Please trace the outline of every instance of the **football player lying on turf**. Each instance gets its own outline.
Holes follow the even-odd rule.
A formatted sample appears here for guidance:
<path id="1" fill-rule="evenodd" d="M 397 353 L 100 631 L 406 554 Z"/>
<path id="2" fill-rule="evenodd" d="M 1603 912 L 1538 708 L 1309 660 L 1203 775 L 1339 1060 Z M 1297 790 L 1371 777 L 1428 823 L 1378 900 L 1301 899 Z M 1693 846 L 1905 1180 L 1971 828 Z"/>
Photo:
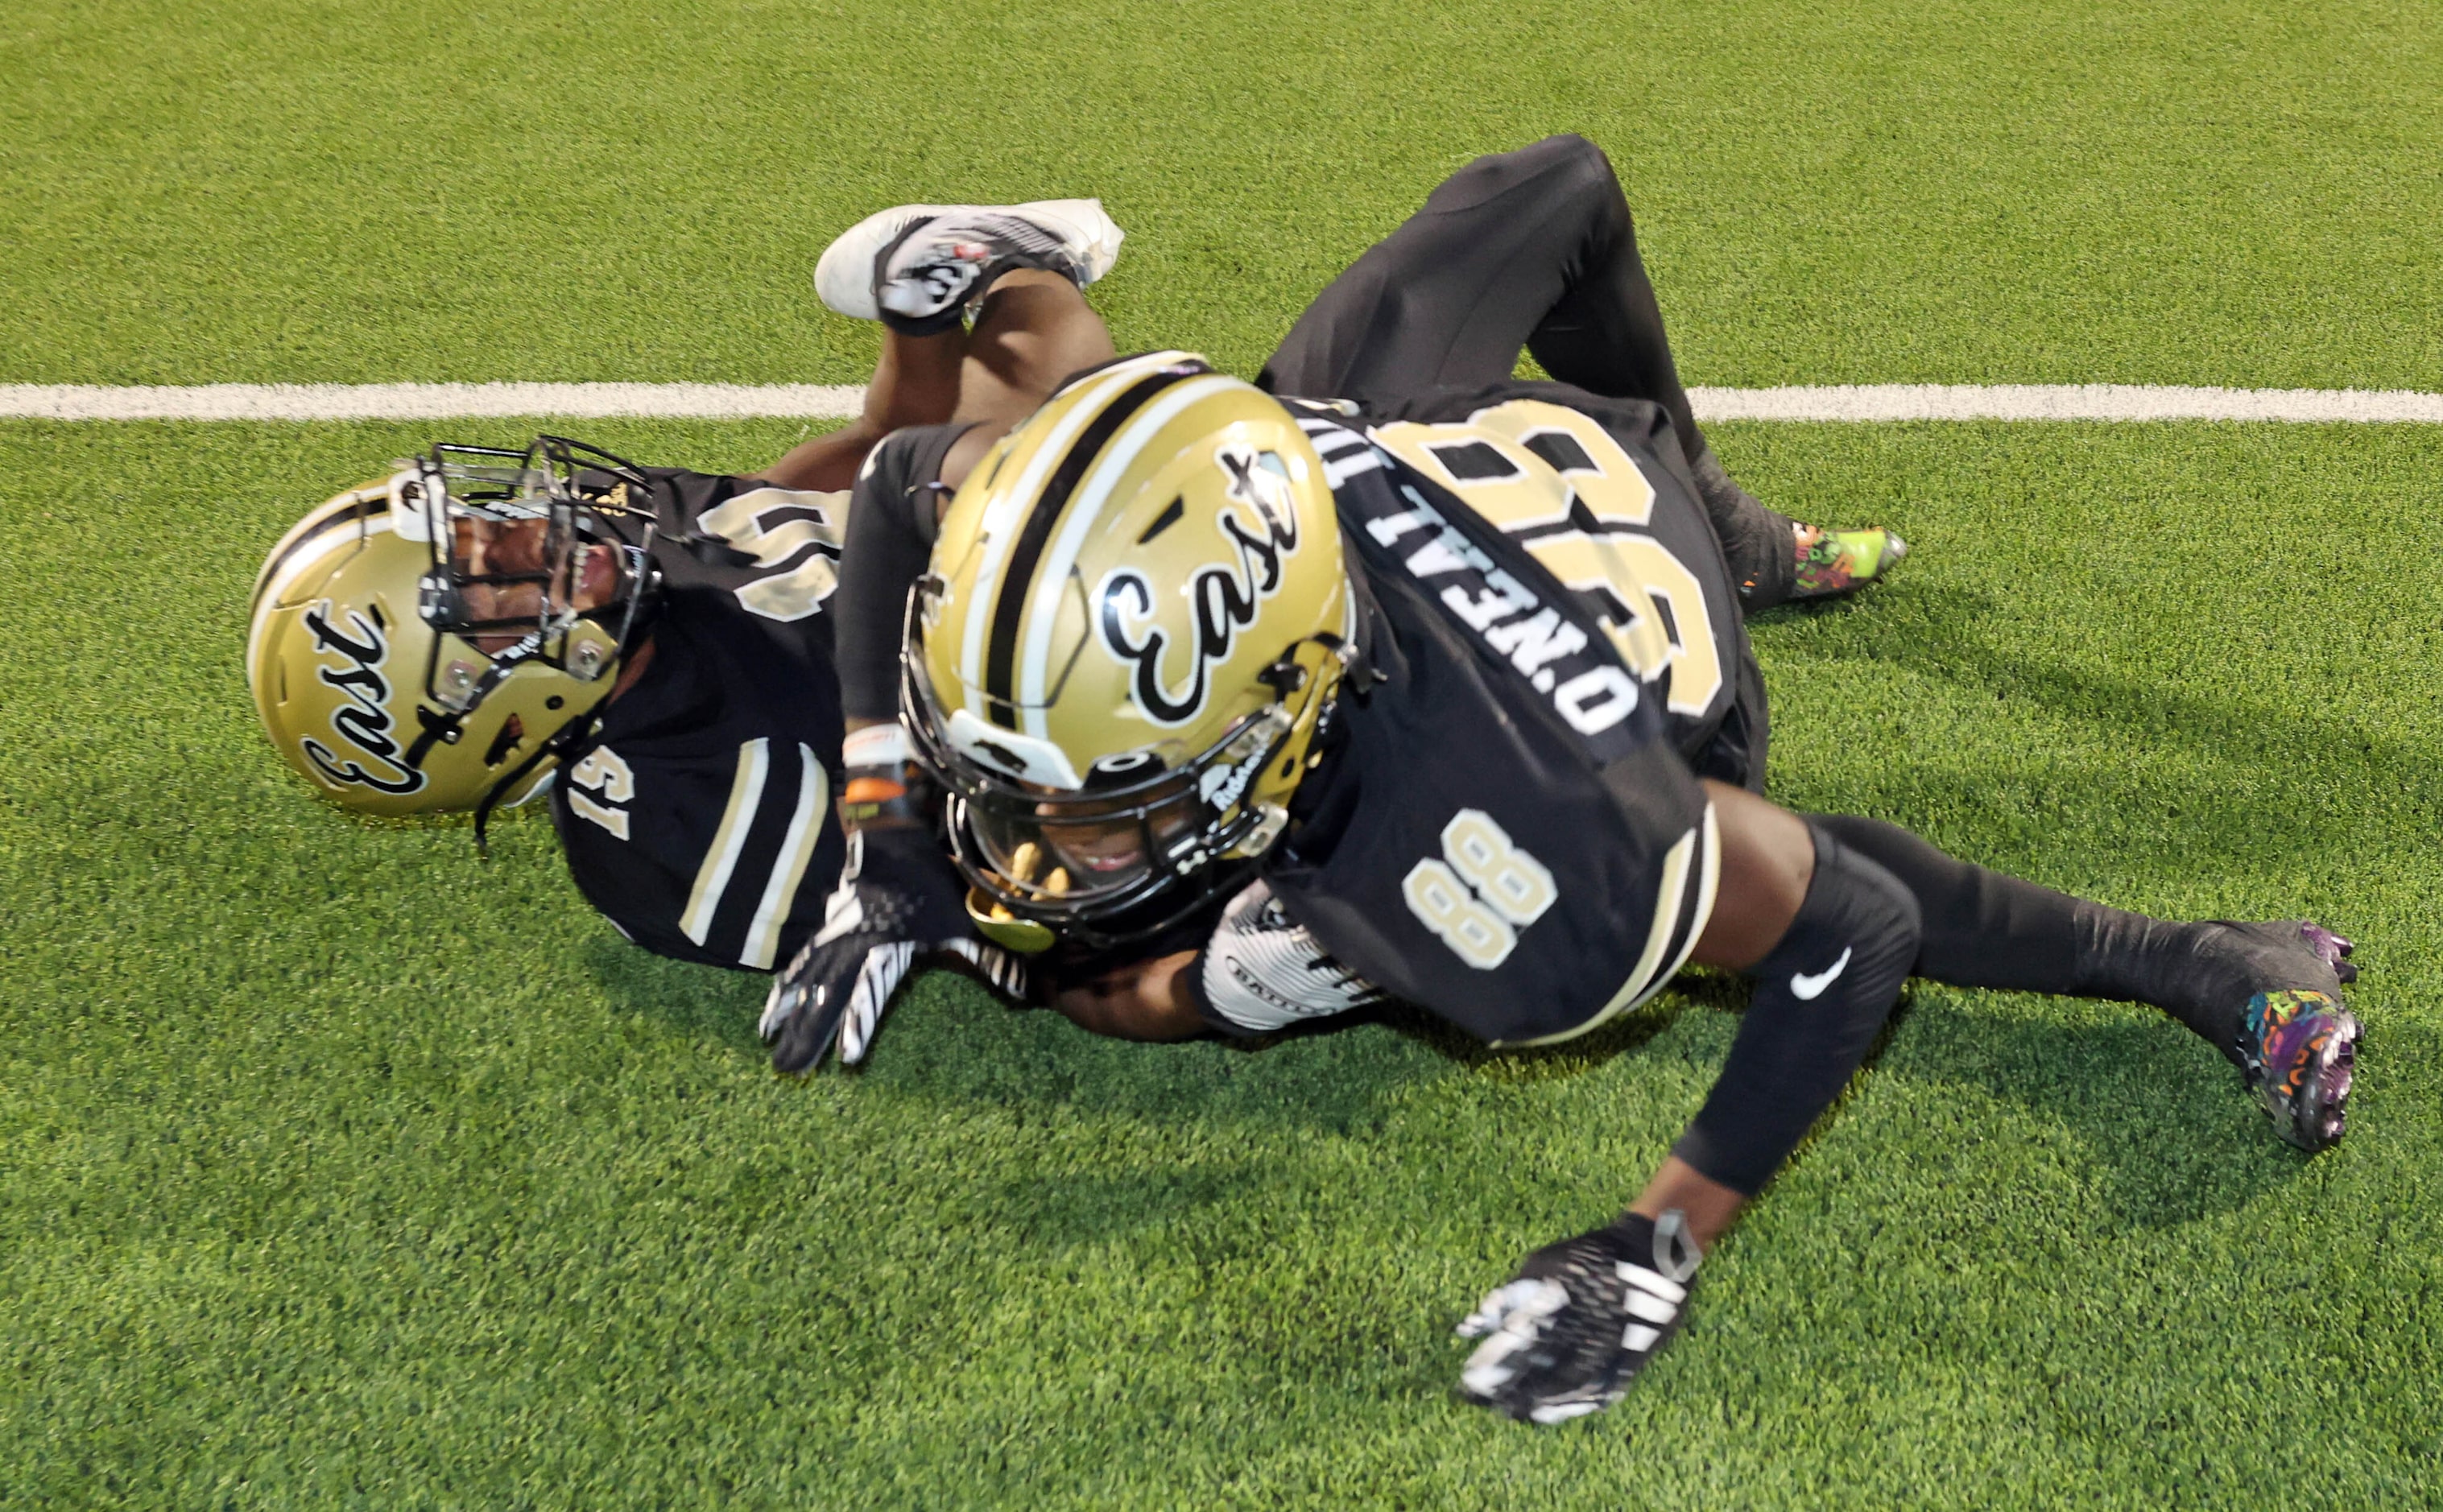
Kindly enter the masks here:
<path id="1" fill-rule="evenodd" d="M 889 331 L 861 418 L 746 478 L 635 465 L 581 444 L 545 436 L 523 453 L 448 446 L 315 509 L 272 550 L 254 590 L 248 663 L 257 710 L 275 746 L 303 777 L 342 807 L 381 816 L 477 810 L 533 797 L 558 770 L 549 808 L 579 890 L 631 938 L 664 956 L 766 971 L 814 934 L 846 850 L 835 808 L 841 727 L 829 613 L 849 486 L 876 440 L 903 424 L 1023 415 L 1068 372 L 1111 355 L 1099 322 L 1042 319 L 1041 286 L 1056 285 L 1070 300 L 1112 264 L 1121 235 L 1094 202 L 1067 200 L 994 212 L 1032 235 L 1038 270 L 1012 275 L 967 332 L 955 319 L 922 332 Z M 964 940 L 956 948 L 991 970 L 1002 959 Z"/>
<path id="2" fill-rule="evenodd" d="M 949 837 L 984 932 L 1015 947 L 1082 943 L 1128 965 L 1059 994 L 1058 1007 L 1094 1031 L 1151 1039 L 1264 1031 L 1394 996 L 1498 1047 L 1564 1041 L 1635 1009 L 1690 959 L 1752 975 L 1754 991 L 1724 1067 L 1689 1127 L 1620 1218 L 1534 1253 L 1461 1326 L 1481 1341 L 1460 1377 L 1468 1398 L 1544 1423 L 1605 1407 L 1682 1323 L 1699 1258 L 1849 1081 L 1911 974 L 1957 984 L 2155 1003 L 2237 1064 L 2284 1139 L 2312 1151 L 2341 1137 L 2359 1027 L 2340 1002 L 2349 944 L 2311 923 L 2170 923 L 2081 901 L 1956 860 L 1889 823 L 1789 812 L 1759 797 L 1764 715 L 1727 568 L 1665 409 L 1565 385 L 1509 382 L 1513 352 L 1486 340 L 1471 361 L 1405 369 L 1367 359 L 1405 328 L 1361 319 L 1411 268 L 1426 281 L 1515 227 L 1606 228 L 1626 216 L 1600 154 L 1568 138 L 1471 165 L 1367 263 L 1319 299 L 1267 371 L 1281 400 L 1171 351 L 1083 373 L 980 460 L 943 519 L 908 620 L 903 714 L 927 768 L 949 788 Z M 775 1031 L 839 1014 L 845 981 L 892 951 L 893 888 L 930 889 L 922 845 L 891 844 L 895 872 L 842 886 L 862 896 L 774 984 Z M 1577 241 L 1527 238 L 1496 278 L 1527 277 L 1569 307 L 1592 302 Z M 861 666 L 843 649 L 853 715 Z"/>
<path id="3" fill-rule="evenodd" d="M 1824 531 L 1773 513 L 1734 483 L 1704 442 L 1678 376 L 1653 290 L 1637 252 L 1628 209 L 1602 154 L 1573 137 L 1479 163 L 1438 191 L 1419 216 L 1358 261 L 1304 315 L 1287 350 L 1308 353 L 1299 380 L 1320 391 L 1361 392 L 1394 383 L 1452 384 L 1508 374 L 1525 345 L 1552 371 L 1591 392 L 1653 400 L 1696 447 L 1695 488 L 1734 565 L 1738 592 L 1703 608 L 1719 615 L 1853 591 L 1878 578 L 1906 549 L 1885 530 Z M 904 584 L 923 569 L 940 503 L 1005 427 L 968 416 L 951 425 L 910 428 L 878 449 L 858 486 L 856 517 L 877 524 L 860 534 L 841 600 L 843 644 L 863 647 L 847 658 L 851 823 L 879 814 L 882 828 L 920 829 L 899 770 L 906 751 L 895 721 Z M 990 208 L 909 206 L 870 216 L 826 251 L 817 280 L 833 308 L 914 335 L 934 329 L 1001 271 L 1060 255 L 1038 231 Z M 775 998 L 763 1021 L 781 1069 L 804 1070 L 838 1038 L 855 1060 L 883 1005 L 916 956 L 902 949 L 857 966 L 855 992 L 830 995 L 825 1011 L 800 1016 L 797 998 Z M 932 864 L 920 853 L 898 865 L 907 885 L 844 886 L 835 919 L 871 934 L 880 925 L 857 914 L 861 895 L 904 913 L 925 898 L 928 918 L 956 915 L 955 895 L 912 880 Z M 1763 699 L 1752 664 L 1723 665 L 1736 680 L 1737 739 L 1754 739 L 1760 774 Z M 1067 348 L 1108 340 L 1093 312 L 1055 284 L 1034 309 L 1066 301 L 1072 319 L 1093 330 L 1056 343 Z M 889 847 L 922 845 L 904 834 L 871 846 L 866 865 L 890 868 Z"/>

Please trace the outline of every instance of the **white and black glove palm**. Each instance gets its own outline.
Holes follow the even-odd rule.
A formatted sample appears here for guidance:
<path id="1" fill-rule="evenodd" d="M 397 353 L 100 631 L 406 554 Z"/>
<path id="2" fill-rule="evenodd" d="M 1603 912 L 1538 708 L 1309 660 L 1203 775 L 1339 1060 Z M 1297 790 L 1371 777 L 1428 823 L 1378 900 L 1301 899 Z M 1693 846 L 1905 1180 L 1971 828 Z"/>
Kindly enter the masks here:
<path id="1" fill-rule="evenodd" d="M 1004 993 L 1019 997 L 1025 991 L 1024 971 L 1017 956 L 976 938 L 964 908 L 961 880 L 927 829 L 908 827 L 853 830 L 841 880 L 828 902 L 824 925 L 775 979 L 758 1028 L 778 1071 L 794 1074 L 814 1069 L 836 1043 L 843 1066 L 862 1062 L 886 1006 L 921 956 L 946 956 Z"/>
<path id="2" fill-rule="evenodd" d="M 1676 1208 L 1657 1221 L 1631 1213 L 1612 1225 L 1537 1250 L 1523 1263 L 1516 1278 L 1488 1294 L 1456 1332 L 1462 1338 L 1482 1339 L 1462 1371 L 1460 1395 L 1521 1420 L 1550 1425 L 1596 1412 L 1618 1400 L 1645 1363 L 1680 1330 L 1700 1255 Z"/>

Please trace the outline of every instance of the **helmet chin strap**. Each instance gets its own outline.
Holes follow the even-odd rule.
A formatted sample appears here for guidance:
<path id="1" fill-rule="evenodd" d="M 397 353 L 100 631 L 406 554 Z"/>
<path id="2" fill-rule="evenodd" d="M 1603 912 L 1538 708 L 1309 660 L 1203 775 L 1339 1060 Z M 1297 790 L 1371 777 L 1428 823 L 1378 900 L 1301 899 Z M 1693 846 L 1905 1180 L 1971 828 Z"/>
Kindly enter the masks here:
<path id="1" fill-rule="evenodd" d="M 545 759 L 562 756 L 584 741 L 599 724 L 604 713 L 599 703 L 565 722 L 560 729 L 539 743 L 535 751 L 491 786 L 474 811 L 473 831 L 480 857 L 488 858 L 487 829 L 490 816 L 502 798 Z"/>
<path id="2" fill-rule="evenodd" d="M 518 667 L 541 656 L 548 639 L 540 628 L 505 651 L 490 659 L 490 665 L 460 706 L 445 714 L 433 716 L 419 703 L 418 714 L 424 728 L 404 756 L 402 765 L 418 770 L 436 743 L 456 743 L 468 719 Z"/>

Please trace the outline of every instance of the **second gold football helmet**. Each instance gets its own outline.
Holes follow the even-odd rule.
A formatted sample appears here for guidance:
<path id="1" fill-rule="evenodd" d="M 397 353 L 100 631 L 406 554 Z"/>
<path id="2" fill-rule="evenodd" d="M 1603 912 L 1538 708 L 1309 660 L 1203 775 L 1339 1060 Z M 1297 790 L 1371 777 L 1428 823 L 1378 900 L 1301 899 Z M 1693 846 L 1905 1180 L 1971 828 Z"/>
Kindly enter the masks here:
<path id="1" fill-rule="evenodd" d="M 1341 674 L 1350 603 L 1332 491 L 1312 444 L 1277 400 L 1174 351 L 1121 361 L 1075 379 L 981 461 L 952 501 L 912 603 L 902 712 L 919 750 L 950 789 L 952 850 L 981 897 L 978 921 L 987 934 L 1022 949 L 1048 943 L 1053 930 L 1108 944 L 1160 929 L 1265 851 L 1281 833 L 1311 740 Z"/>
<path id="2" fill-rule="evenodd" d="M 640 597 L 643 556 L 615 529 L 618 516 L 647 507 L 646 480 L 618 460 L 546 437 L 526 452 L 445 446 L 318 506 L 277 542 L 259 574 L 251 607 L 246 665 L 257 713 L 282 757 L 325 797 L 355 811 L 389 816 L 468 810 L 530 797 L 550 772 L 542 748 L 607 696 Z M 482 531 L 530 535 L 511 571 L 489 570 L 469 543 Z M 602 603 L 578 609 L 576 584 L 590 569 Z"/>

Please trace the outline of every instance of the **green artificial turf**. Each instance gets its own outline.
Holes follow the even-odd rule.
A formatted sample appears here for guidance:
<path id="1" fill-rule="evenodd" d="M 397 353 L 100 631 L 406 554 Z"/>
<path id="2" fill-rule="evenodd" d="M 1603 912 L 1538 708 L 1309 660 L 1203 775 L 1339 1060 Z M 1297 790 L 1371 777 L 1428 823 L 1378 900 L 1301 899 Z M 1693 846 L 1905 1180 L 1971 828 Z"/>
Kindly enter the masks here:
<path id="1" fill-rule="evenodd" d="M 864 212 L 905 200 L 1101 194 L 1134 238 L 1105 295 L 1125 345 L 1193 344 L 1252 370 L 1313 290 L 1468 156 L 1562 130 L 1588 133 L 1619 161 L 1695 382 L 2146 382 L 2442 388 L 2443 7 L 2433 0 L 2336 0 L 2309 10 L 2225 0 L 1782 0 L 1754 5 L 1242 0 L 1222 4 L 1021 0 L 13 0 L 0 14 L 1 381 L 100 382 L 674 379 L 856 382 L 871 362 L 865 332 L 819 317 L 806 274 L 827 238 Z"/>
<path id="2" fill-rule="evenodd" d="M 1504 1058 L 1402 1020 L 1250 1049 L 1109 1044 L 935 978 L 895 1011 L 864 1073 L 774 1079 L 751 1034 L 759 980 L 650 958 L 583 909 L 538 815 L 511 815 L 486 863 L 459 826 L 367 826 L 320 809 L 261 743 L 245 702 L 238 628 L 255 555 L 297 508 L 300 479 L 345 483 L 420 435 L 400 427 L 0 427 L 0 1503 L 662 1504 L 1864 1505 L 2281 1504 L 2309 1474 L 2333 1505 L 2417 1504 L 2443 1471 L 2443 1016 L 2438 1013 L 2433 602 L 2418 561 L 2443 462 L 2417 429 L 2177 427 L 1741 428 L 1719 441 L 1759 487 L 1812 510 L 1893 519 L 1920 545 L 1902 578 L 1858 604 L 1773 617 L 1757 637 L 1778 693 L 1775 787 L 1788 802 L 1877 812 L 2046 881 L 2165 912 L 2251 917 L 2307 911 L 2360 938 L 2369 1044 L 2350 1141 L 2312 1162 L 2278 1145 L 2219 1057 L 2147 1010 L 1920 987 L 1859 1086 L 1708 1266 L 1693 1328 L 1615 1412 L 1559 1431 L 1532 1431 L 1455 1404 L 1453 1321 L 1527 1248 L 1606 1217 L 1693 1112 L 1736 1026 L 1729 984 L 1701 979 L 1586 1047 Z M 644 456 L 743 467 L 789 441 L 793 427 L 624 424 L 601 435 Z"/>
<path id="3" fill-rule="evenodd" d="M 2443 437 L 2413 427 L 1715 427 L 1731 468 L 1793 515 L 1898 524 L 1919 548 L 1896 582 L 1855 604 L 1773 615 L 1756 632 L 1775 694 L 1775 795 L 1898 819 L 1971 856 L 2127 905 L 2201 917 L 2312 914 L 2360 939 L 2368 1043 L 2350 1142 L 2311 1161 L 2277 1144 L 2219 1057 L 2147 1010 L 1916 987 L 1871 1070 L 1708 1266 L 1691 1330 L 1612 1413 L 1538 1432 L 1456 1405 L 1454 1321 L 1527 1249 L 1615 1211 L 1695 1108 L 1736 1031 L 1736 989 L 1700 976 L 1588 1045 L 1492 1057 L 1408 1018 L 1248 1048 L 1107 1044 L 937 977 L 908 994 L 861 1074 L 776 1081 L 751 1033 L 762 981 L 646 956 L 581 906 L 539 814 L 510 814 L 487 863 L 459 825 L 363 825 L 316 806 L 256 734 L 239 665 L 246 595 L 263 551 L 304 506 L 435 438 L 516 441 L 516 426 L 61 426 L 0 423 L 0 1505 L 2044 1506 L 2418 1506 L 2443 1501 L 2443 888 L 2432 546 Z M 2415 5 L 1786 4 L 1750 7 L 616 4 L 22 1 L 0 10 L 0 383 L 547 379 L 857 381 L 872 334 L 817 310 L 804 274 L 831 232 L 895 200 L 1102 192 L 1132 237 L 1098 299 L 1123 345 L 1191 343 L 1250 372 L 1318 283 L 1469 155 L 1575 128 L 1620 162 L 1691 382 L 2148 381 L 2443 387 L 2442 9 Z M 581 432 L 650 462 L 752 466 L 802 428 L 620 423 Z"/>

